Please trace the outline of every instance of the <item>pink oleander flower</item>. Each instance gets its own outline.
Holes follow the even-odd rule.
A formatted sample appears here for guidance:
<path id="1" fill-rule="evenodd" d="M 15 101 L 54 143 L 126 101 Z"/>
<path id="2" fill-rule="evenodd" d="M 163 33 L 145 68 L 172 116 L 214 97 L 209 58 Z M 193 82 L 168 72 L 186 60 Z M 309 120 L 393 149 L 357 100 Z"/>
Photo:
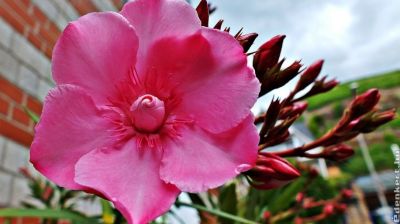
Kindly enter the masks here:
<path id="1" fill-rule="evenodd" d="M 69 24 L 63 32 L 56 45 L 53 54 L 52 74 L 57 86 L 51 90 L 45 100 L 44 107 L 31 149 L 31 161 L 41 173 L 59 185 L 71 189 L 94 192 L 112 201 L 130 223 L 146 223 L 167 211 L 181 191 L 198 192 L 219 186 L 240 173 L 246 171 L 256 164 L 258 136 L 250 109 L 255 102 L 259 91 L 259 84 L 252 69 L 248 68 L 246 57 L 240 44 L 228 33 L 203 27 L 194 9 L 183 0 L 136 0 L 126 4 L 120 13 L 106 12 L 88 14 Z"/>

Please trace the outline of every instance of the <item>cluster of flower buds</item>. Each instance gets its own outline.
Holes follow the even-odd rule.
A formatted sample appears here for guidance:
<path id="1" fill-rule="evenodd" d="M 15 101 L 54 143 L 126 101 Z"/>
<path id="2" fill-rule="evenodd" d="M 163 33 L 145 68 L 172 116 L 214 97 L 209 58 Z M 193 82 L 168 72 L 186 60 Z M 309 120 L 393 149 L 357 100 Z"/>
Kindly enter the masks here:
<path id="1" fill-rule="evenodd" d="M 255 118 L 255 124 L 260 125 L 259 160 L 255 168 L 245 174 L 253 186 L 262 189 L 269 189 L 275 187 L 279 187 L 295 178 L 298 173 L 292 165 L 281 157 L 296 157 L 323 158 L 334 161 L 343 161 L 354 154 L 354 150 L 341 142 L 349 140 L 361 133 L 367 133 L 394 119 L 395 111 L 391 110 L 380 112 L 375 109 L 380 97 L 379 91 L 374 88 L 355 98 L 345 111 L 342 117 L 336 126 L 320 138 L 302 146 L 277 152 L 263 153 L 270 147 L 284 142 L 290 137 L 289 128 L 303 113 L 307 108 L 307 103 L 303 101 L 309 97 L 326 92 L 338 85 L 336 80 L 327 80 L 327 76 L 319 77 L 324 61 L 318 60 L 303 70 L 299 60 L 294 62 L 286 68 L 281 68 L 285 59 L 280 59 L 284 39 L 285 35 L 278 35 L 264 43 L 254 54 L 253 66 L 257 77 L 261 84 L 260 97 L 274 89 L 282 87 L 299 74 L 299 78 L 294 88 L 285 99 L 272 99 L 266 112 Z M 249 47 L 246 43 L 252 44 L 257 36 L 256 34 L 241 35 L 240 30 L 236 37 L 247 52 Z M 307 151 L 322 146 L 322 151 L 318 153 L 311 153 Z M 271 160 L 275 162 L 267 166 L 263 165 L 265 160 Z M 272 164 L 286 164 L 281 166 L 277 166 Z M 308 87 L 306 92 L 300 95 Z"/>
<path id="2" fill-rule="evenodd" d="M 306 197 L 303 192 L 298 193 L 296 197 L 296 202 L 300 205 L 300 209 L 304 210 L 308 210 L 317 208 L 321 208 L 321 212 L 319 214 L 307 217 L 301 217 L 299 216 L 295 218 L 295 223 L 301 224 L 304 223 L 317 222 L 325 219 L 333 215 L 345 212 L 347 208 L 345 201 L 352 197 L 352 190 L 348 189 L 343 189 L 340 194 L 336 197 L 328 200 L 320 200 L 316 201 L 311 197 Z"/>

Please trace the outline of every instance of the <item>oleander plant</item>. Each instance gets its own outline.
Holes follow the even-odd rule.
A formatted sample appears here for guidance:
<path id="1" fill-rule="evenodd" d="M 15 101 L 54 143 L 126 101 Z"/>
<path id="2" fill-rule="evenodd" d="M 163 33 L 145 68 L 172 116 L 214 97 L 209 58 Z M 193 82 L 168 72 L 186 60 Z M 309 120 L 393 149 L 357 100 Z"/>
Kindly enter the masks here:
<path id="1" fill-rule="evenodd" d="M 335 126 L 320 137 L 304 145 L 277 151 L 270 148 L 282 144 L 292 137 L 288 129 L 307 111 L 307 98 L 329 91 L 338 85 L 338 81 L 320 75 L 324 60 L 318 60 L 307 67 L 296 61 L 285 67 L 281 52 L 285 36 L 280 34 L 265 42 L 255 52 L 248 52 L 258 35 L 254 33 L 232 32 L 221 20 L 215 25 L 209 24 L 209 16 L 215 9 L 204 0 L 194 9 L 184 0 L 135 0 L 127 2 L 120 12 L 106 12 L 90 13 L 69 24 L 58 39 L 52 58 L 52 76 L 56 84 L 46 97 L 42 114 L 38 119 L 30 152 L 30 162 L 43 177 L 36 177 L 25 169 L 21 171 L 30 181 L 32 196 L 37 203 L 26 202 L 24 209 L 0 209 L 0 217 L 26 216 L 43 218 L 43 223 L 56 223 L 60 218 L 71 223 L 113 223 L 120 224 L 169 223 L 171 219 L 185 224 L 177 211 L 183 207 L 195 208 L 202 223 L 247 224 L 276 223 L 334 223 L 346 209 L 352 198 L 352 191 L 343 183 L 332 184 L 319 175 L 317 168 L 309 163 L 300 162 L 297 158 L 324 159 L 335 162 L 346 160 L 354 154 L 354 150 L 344 143 L 360 134 L 371 132 L 395 118 L 395 110 L 377 110 L 380 94 L 377 89 L 371 89 L 354 98 L 346 108 Z M 265 113 L 253 115 L 251 109 L 258 99 L 285 85 L 292 80 L 298 80 L 295 86 L 285 98 L 274 97 L 265 107 Z M 101 204 L 103 215 L 89 216 L 75 208 L 78 200 L 92 200 Z M 187 195 L 190 200 L 182 200 L 181 194 Z M 248 62 L 251 56 L 252 68 Z"/>

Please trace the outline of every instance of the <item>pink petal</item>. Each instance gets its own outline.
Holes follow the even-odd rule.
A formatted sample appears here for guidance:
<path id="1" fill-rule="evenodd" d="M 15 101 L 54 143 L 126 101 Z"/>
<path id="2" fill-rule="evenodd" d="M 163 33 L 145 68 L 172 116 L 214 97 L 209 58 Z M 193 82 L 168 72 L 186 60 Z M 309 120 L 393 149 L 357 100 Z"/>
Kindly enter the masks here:
<path id="1" fill-rule="evenodd" d="M 61 186 L 73 189 L 82 189 L 82 187 L 73 181 L 75 174 L 74 167 L 79 158 L 91 150 L 97 147 L 101 147 L 111 143 L 110 132 L 106 131 L 110 129 L 109 123 L 102 116 L 102 112 L 94 104 L 92 99 L 81 87 L 70 85 L 60 85 L 50 91 L 44 102 L 44 107 L 39 124 L 36 127 L 35 137 L 30 149 L 30 159 L 35 168 L 52 181 Z"/>
<path id="2" fill-rule="evenodd" d="M 205 28 L 195 34 L 185 38 L 166 38 L 158 42 L 151 48 L 147 62 L 147 66 L 156 72 L 149 71 L 147 77 L 150 83 L 163 83 L 163 88 L 155 87 L 154 93 L 159 89 L 171 89 L 173 97 L 178 98 L 180 104 L 172 107 L 173 113 L 185 117 L 189 116 L 195 120 L 199 126 L 213 133 L 223 132 L 237 125 L 247 117 L 258 96 L 260 85 L 253 72 L 247 65 L 247 60 L 242 48 L 234 38 L 225 32 Z"/>
<path id="3" fill-rule="evenodd" d="M 186 36 L 191 34 L 200 29 L 201 24 L 196 12 L 186 1 L 182 0 L 134 0 L 125 4 L 121 12 L 120 13 L 128 19 L 135 29 L 140 40 L 140 43 L 138 55 L 138 60 L 144 58 L 148 51 L 148 48 L 156 41 L 162 38 L 180 36 Z M 144 64 L 142 63 L 138 63 L 137 68 L 138 71 L 142 71 Z"/>
<path id="4" fill-rule="evenodd" d="M 135 140 L 130 140 L 123 148 L 119 149 L 105 148 L 92 151 L 80 159 L 76 166 L 76 174 L 75 181 L 80 184 L 94 189 L 102 193 L 121 211 L 130 224 L 140 224 L 149 222 L 167 211 L 171 206 L 180 192 L 175 186 L 166 183 L 160 179 L 159 174 L 160 163 L 162 151 L 157 149 L 145 148 L 137 149 Z"/>
<path id="5" fill-rule="evenodd" d="M 115 89 L 115 84 L 127 77 L 130 68 L 134 66 L 136 62 L 136 56 L 138 45 L 138 39 L 133 28 L 125 18 L 118 13 L 110 12 L 103 12 L 99 13 L 90 13 L 69 24 L 63 32 L 56 45 L 53 54 L 53 65 L 52 69 L 53 77 L 57 84 L 74 84 L 83 87 L 89 91 L 95 101 L 104 103 L 105 98 L 109 96 Z"/>
<path id="6" fill-rule="evenodd" d="M 253 116 L 248 116 L 240 125 L 226 132 L 218 134 L 212 134 L 197 127 L 193 127 L 181 130 L 181 138 L 169 142 L 165 147 L 160 174 L 162 179 L 168 183 L 176 185 L 181 191 L 198 192 L 217 187 L 223 184 L 240 173 L 248 170 L 255 165 L 258 150 L 257 145 L 259 138 L 253 123 Z"/>

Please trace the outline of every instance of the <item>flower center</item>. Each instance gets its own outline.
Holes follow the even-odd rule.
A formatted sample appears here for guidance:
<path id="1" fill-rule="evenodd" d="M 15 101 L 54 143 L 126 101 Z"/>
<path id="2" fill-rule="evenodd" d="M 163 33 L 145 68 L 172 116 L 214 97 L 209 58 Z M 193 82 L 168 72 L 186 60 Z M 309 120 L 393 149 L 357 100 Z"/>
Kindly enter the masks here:
<path id="1" fill-rule="evenodd" d="M 130 110 L 133 120 L 134 127 L 141 132 L 149 133 L 157 131 L 163 124 L 165 119 L 165 109 L 164 102 L 158 98 L 152 95 L 148 94 L 141 96 L 135 100 L 133 104 L 131 105 Z"/>

